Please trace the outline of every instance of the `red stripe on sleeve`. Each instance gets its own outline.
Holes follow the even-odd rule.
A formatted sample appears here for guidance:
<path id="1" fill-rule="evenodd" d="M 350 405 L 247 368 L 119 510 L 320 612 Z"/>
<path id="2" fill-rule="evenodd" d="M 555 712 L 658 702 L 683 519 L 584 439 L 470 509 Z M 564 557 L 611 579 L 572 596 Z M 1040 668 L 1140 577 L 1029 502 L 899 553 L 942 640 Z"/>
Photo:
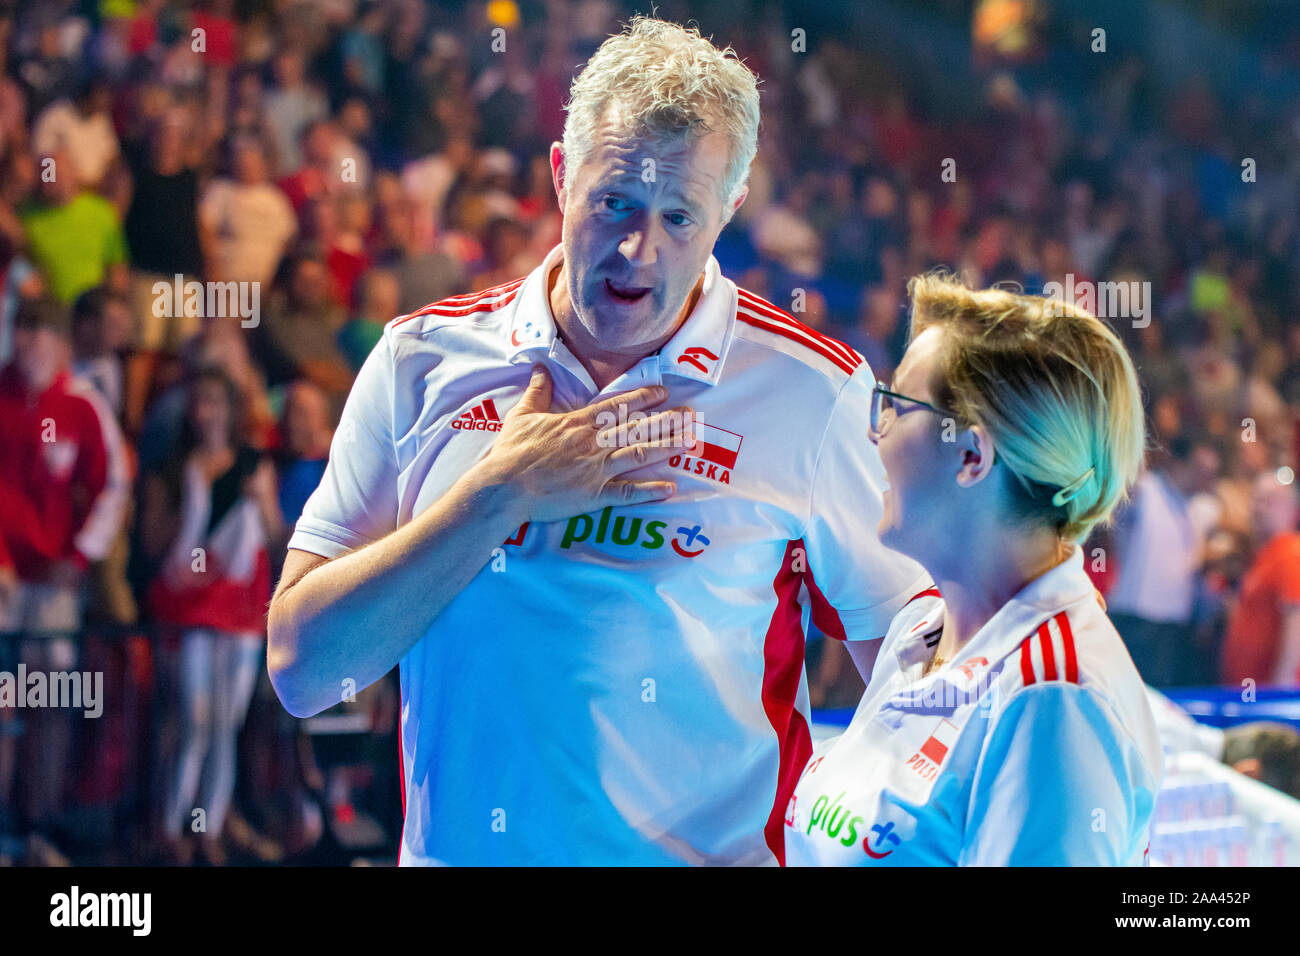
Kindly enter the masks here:
<path id="1" fill-rule="evenodd" d="M 801 345 L 808 349 L 821 355 L 834 364 L 847 374 L 851 375 L 856 367 L 823 345 L 814 340 L 802 338 L 792 329 L 778 325 L 752 315 L 748 315 L 740 309 L 737 309 L 737 320 L 772 333 Z"/>
<path id="2" fill-rule="evenodd" d="M 1061 632 L 1063 640 L 1065 657 L 1065 680 L 1078 684 L 1078 672 L 1076 652 L 1072 633 L 1067 614 L 1063 611 L 1056 615 L 1055 619 Z"/>
<path id="3" fill-rule="evenodd" d="M 758 296 L 738 287 L 738 298 L 751 310 L 797 330 L 814 339 L 827 348 L 855 366 L 863 361 L 863 357 L 846 344 L 811 327 Z"/>
<path id="4" fill-rule="evenodd" d="M 442 304 L 463 304 L 501 294 L 521 285 L 528 278 L 525 276 L 475 292 L 453 295 L 440 300 L 432 305 L 436 306 Z"/>
<path id="5" fill-rule="evenodd" d="M 428 315 L 451 317 L 463 316 L 479 312 L 490 312 L 498 310 L 509 304 L 517 294 L 518 290 L 514 290 L 504 297 L 495 301 L 478 301 L 464 307 L 445 306 L 439 303 L 426 306 L 400 319 L 394 323 L 394 328 L 412 319 Z"/>
<path id="6" fill-rule="evenodd" d="M 1032 664 L 1031 651 L 1030 645 L 1032 641 L 1032 636 L 1021 643 L 1020 665 L 1024 686 L 1032 685 L 1036 680 Z"/>
<path id="7" fill-rule="evenodd" d="M 1044 679 L 1049 681 L 1057 679 L 1054 655 L 1051 634 L 1046 621 L 1039 626 L 1038 633 L 1042 656 L 1044 671 Z"/>

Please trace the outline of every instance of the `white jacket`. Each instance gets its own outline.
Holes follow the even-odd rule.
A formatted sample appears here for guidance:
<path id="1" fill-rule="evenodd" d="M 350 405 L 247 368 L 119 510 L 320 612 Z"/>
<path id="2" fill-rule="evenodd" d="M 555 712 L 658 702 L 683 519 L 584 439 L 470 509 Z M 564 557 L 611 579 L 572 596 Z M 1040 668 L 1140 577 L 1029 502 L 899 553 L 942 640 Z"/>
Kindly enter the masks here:
<path id="1" fill-rule="evenodd" d="M 845 734 L 821 743 L 814 751 L 786 812 L 785 846 L 788 865 L 1140 865 L 1146 862 L 1149 824 L 1163 772 L 1161 744 L 1142 681 L 1082 565 L 1082 553 L 1077 547 L 1067 560 L 1030 583 L 979 630 L 954 659 L 926 677 L 920 676 L 943 629 L 944 604 L 934 589 L 909 603 L 895 618 L 881 648 L 868 688 Z"/>

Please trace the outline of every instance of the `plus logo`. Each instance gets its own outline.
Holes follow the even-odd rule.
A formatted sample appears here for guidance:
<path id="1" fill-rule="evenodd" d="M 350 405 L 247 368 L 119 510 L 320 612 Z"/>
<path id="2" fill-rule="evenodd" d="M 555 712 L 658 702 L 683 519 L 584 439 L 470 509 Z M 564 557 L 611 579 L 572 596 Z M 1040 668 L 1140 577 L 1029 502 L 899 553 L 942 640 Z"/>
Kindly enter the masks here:
<path id="1" fill-rule="evenodd" d="M 701 554 L 710 543 L 709 539 L 702 534 L 701 525 L 696 525 L 690 528 L 680 526 L 677 530 L 677 536 L 672 542 L 672 547 L 680 556 L 693 558 Z M 698 548 L 693 547 L 698 544 Z"/>
<path id="2" fill-rule="evenodd" d="M 612 505 L 595 514 L 576 515 L 568 519 L 560 544 L 560 549 L 567 550 L 577 544 L 614 545 L 626 548 L 636 547 L 649 551 L 656 551 L 669 543 L 677 555 L 688 558 L 696 557 L 710 544 L 709 538 L 703 534 L 701 524 L 678 526 L 674 537 L 670 537 L 667 530 L 677 521 L 650 520 L 646 517 L 628 513 L 614 515 Z"/>
<path id="3" fill-rule="evenodd" d="M 874 852 L 871 846 L 871 835 L 863 839 L 863 848 L 867 855 L 874 859 L 882 859 L 893 852 L 892 848 L 881 852 L 877 851 L 892 842 L 895 848 L 902 843 L 898 836 L 892 832 L 895 825 L 892 821 L 883 825 L 877 824 L 871 827 L 871 832 L 879 837 L 876 842 L 878 850 Z"/>

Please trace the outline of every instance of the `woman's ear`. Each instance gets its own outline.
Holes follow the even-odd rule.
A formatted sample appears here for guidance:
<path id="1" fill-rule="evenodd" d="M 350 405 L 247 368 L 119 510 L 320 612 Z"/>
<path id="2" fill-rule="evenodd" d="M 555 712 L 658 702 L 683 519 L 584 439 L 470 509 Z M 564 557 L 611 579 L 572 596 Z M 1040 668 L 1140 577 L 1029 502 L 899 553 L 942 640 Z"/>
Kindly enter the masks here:
<path id="1" fill-rule="evenodd" d="M 971 487 L 977 484 L 990 474 L 995 458 L 995 446 L 991 434 L 980 425 L 974 425 L 958 434 L 957 447 L 961 457 L 957 480 L 960 487 Z"/>

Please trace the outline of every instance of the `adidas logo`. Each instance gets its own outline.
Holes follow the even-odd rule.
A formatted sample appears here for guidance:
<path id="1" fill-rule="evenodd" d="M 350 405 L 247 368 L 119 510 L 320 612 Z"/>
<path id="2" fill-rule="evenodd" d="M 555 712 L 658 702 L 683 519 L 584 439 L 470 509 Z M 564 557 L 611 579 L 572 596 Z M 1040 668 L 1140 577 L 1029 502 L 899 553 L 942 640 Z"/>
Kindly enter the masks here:
<path id="1" fill-rule="evenodd" d="M 497 432 L 501 430 L 502 424 L 492 399 L 487 399 L 464 413 L 450 424 L 453 429 Z"/>

